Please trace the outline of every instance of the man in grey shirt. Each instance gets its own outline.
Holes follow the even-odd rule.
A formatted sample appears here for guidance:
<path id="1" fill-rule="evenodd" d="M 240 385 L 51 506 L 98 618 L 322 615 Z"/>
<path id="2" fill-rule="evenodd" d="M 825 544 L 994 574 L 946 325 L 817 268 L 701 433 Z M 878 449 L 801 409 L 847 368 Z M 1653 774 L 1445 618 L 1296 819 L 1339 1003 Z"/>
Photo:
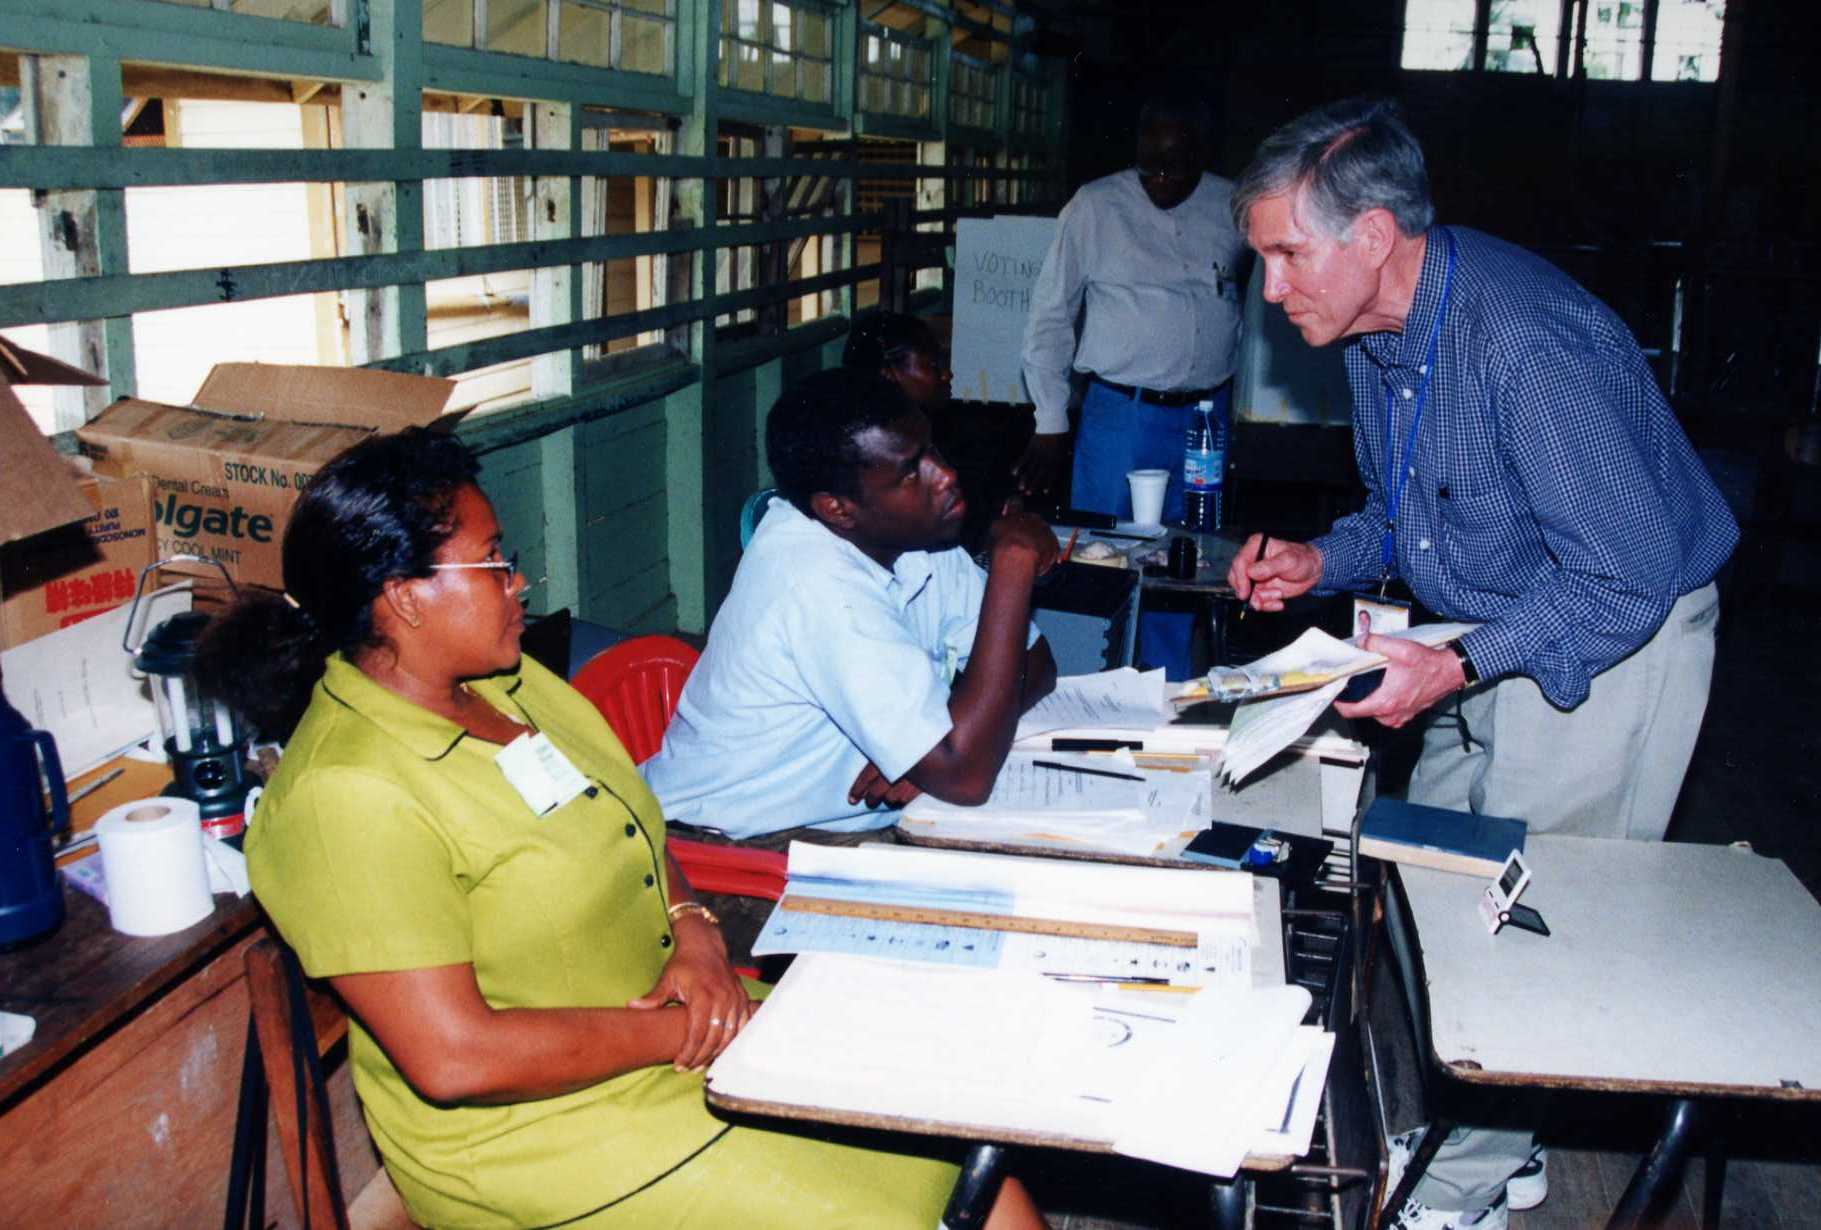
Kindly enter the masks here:
<path id="1" fill-rule="evenodd" d="M 1071 370 L 1090 376 L 1073 458 L 1072 505 L 1127 518 L 1131 512 L 1126 473 L 1137 468 L 1162 468 L 1171 474 L 1163 508 L 1166 522 L 1182 517 L 1181 465 L 1186 429 L 1198 402 L 1211 398 L 1220 414 L 1228 414 L 1241 313 L 1239 271 L 1246 246 L 1230 215 L 1231 182 L 1203 172 L 1211 123 L 1205 103 L 1154 100 L 1140 112 L 1136 166 L 1083 185 L 1060 214 L 1057 233 L 1034 288 L 1023 348 L 1024 374 L 1036 408 L 1036 434 L 1016 470 L 1020 486 L 1031 494 L 1053 486 L 1065 459 Z M 1146 618 L 1143 655 L 1179 678 L 1187 674 L 1187 619 L 1172 637 L 1156 625 L 1161 616 Z"/>

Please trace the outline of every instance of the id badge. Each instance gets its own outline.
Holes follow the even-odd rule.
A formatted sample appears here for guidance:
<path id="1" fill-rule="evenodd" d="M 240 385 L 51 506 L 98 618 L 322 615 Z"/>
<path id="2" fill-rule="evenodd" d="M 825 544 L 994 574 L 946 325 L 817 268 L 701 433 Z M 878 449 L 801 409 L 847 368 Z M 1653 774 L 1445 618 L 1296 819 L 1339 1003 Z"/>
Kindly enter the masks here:
<path id="1" fill-rule="evenodd" d="M 535 815 L 543 816 L 582 793 L 588 788 L 588 781 L 550 740 L 545 733 L 523 733 L 499 752 L 494 759 L 500 770 Z"/>
<path id="2" fill-rule="evenodd" d="M 1410 625 L 1411 603 L 1369 594 L 1354 594 L 1351 630 L 1360 637 L 1367 633 L 1382 635 L 1406 630 Z"/>

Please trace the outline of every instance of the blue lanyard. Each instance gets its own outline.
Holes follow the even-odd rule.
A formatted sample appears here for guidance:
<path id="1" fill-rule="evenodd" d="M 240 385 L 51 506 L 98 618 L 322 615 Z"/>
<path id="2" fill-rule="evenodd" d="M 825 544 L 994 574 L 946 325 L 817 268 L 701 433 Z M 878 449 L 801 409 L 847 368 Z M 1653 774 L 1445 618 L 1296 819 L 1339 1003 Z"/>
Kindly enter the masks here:
<path id="1" fill-rule="evenodd" d="M 1428 391 L 1432 380 L 1437 359 L 1439 336 L 1449 303 L 1456 258 L 1456 247 L 1450 231 L 1437 227 L 1447 242 L 1447 255 L 1442 289 L 1414 396 L 1414 412 L 1406 434 L 1401 457 L 1394 452 L 1386 459 L 1393 464 L 1386 502 L 1386 518 L 1381 540 L 1381 585 L 1391 577 L 1395 559 L 1395 527 L 1401 503 L 1413 465 L 1414 451 Z M 1387 386 L 1385 393 L 1385 440 L 1388 451 L 1393 441 L 1395 399 L 1393 389 Z"/>

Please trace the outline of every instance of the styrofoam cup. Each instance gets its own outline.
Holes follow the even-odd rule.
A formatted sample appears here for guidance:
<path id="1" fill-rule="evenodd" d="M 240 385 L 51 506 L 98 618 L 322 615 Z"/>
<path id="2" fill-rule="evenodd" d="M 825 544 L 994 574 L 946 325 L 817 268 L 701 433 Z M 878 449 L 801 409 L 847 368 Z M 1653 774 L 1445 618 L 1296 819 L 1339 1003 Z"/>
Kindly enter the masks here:
<path id="1" fill-rule="evenodd" d="M 1140 469 L 1127 472 L 1127 477 L 1130 490 L 1134 522 L 1139 526 L 1152 527 L 1160 525 L 1169 472 L 1162 469 Z"/>

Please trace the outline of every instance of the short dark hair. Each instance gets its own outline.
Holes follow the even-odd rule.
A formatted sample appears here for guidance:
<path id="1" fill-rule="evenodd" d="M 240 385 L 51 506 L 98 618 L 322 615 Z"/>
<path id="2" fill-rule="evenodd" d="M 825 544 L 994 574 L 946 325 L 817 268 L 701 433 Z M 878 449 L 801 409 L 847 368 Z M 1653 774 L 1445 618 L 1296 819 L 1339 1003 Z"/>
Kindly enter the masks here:
<path id="1" fill-rule="evenodd" d="M 915 409 L 898 386 L 874 368 L 840 367 L 814 374 L 786 391 L 771 408 L 766 421 L 766 448 L 771 471 L 778 488 L 804 515 L 811 515 L 810 498 L 819 491 L 854 498 L 860 496 L 859 473 L 865 463 L 857 438 L 868 430 L 898 422 Z"/>
<path id="2" fill-rule="evenodd" d="M 357 651 L 378 644 L 372 618 L 373 605 L 387 580 L 429 576 L 436 553 L 455 531 L 449 515 L 458 490 L 475 482 L 479 463 L 465 444 L 451 436 L 418 427 L 369 438 L 340 453 L 315 474 L 289 517 L 281 546 L 285 595 L 252 595 L 238 603 L 209 627 L 201 647 L 200 666 L 213 690 L 268 738 L 286 739 L 301 717 L 328 653 Z"/>
<path id="3" fill-rule="evenodd" d="M 1388 209 L 1405 237 L 1420 235 L 1433 223 L 1434 215 L 1424 154 L 1395 101 L 1383 98 L 1354 98 L 1328 104 L 1289 122 L 1268 136 L 1236 183 L 1230 203 L 1235 224 L 1244 234 L 1250 207 L 1260 199 L 1305 186 L 1314 221 L 1331 237 L 1342 237 L 1362 213 L 1375 208 Z"/>
<path id="4" fill-rule="evenodd" d="M 1151 95 L 1142 103 L 1139 113 L 1137 131 L 1140 136 L 1153 124 L 1163 122 L 1175 123 L 1187 128 L 1205 149 L 1213 142 L 1213 111 L 1203 94 L 1180 90 L 1168 90 Z"/>
<path id="5" fill-rule="evenodd" d="M 912 353 L 924 351 L 934 355 L 938 349 L 934 334 L 927 322 L 917 316 L 883 310 L 860 316 L 851 327 L 842 357 L 842 366 L 876 371 L 896 366 Z"/>

